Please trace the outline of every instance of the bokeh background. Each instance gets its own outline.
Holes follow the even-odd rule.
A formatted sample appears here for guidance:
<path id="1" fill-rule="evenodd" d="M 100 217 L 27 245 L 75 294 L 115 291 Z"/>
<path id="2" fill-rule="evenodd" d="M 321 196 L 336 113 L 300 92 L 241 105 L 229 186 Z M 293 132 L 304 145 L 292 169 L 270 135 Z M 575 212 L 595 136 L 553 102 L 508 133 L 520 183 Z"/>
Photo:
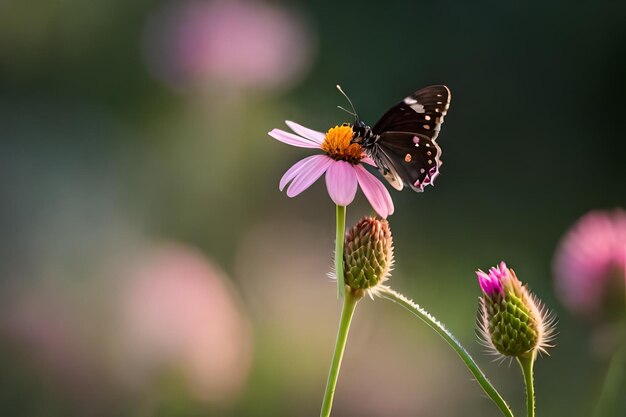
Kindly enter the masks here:
<path id="1" fill-rule="evenodd" d="M 334 106 L 346 104 L 333 87 L 339 82 L 350 95 L 361 117 L 372 124 L 387 108 L 412 91 L 434 83 L 446 83 L 453 93 L 451 108 L 439 138 L 444 164 L 436 186 L 421 194 L 391 191 L 397 210 L 390 220 L 395 240 L 397 261 L 391 284 L 426 307 L 456 333 L 520 416 L 523 412 L 523 386 L 516 364 L 495 364 L 476 341 L 474 326 L 479 290 L 473 271 L 506 260 L 559 317 L 558 346 L 536 365 L 538 411 L 541 416 L 588 416 L 598 398 L 611 349 L 605 325 L 565 310 L 554 288 L 552 262 L 559 240 L 576 219 L 591 210 L 626 206 L 626 76 L 626 2 L 476 2 L 360 1 L 279 2 L 199 0 L 155 1 L 0 1 L 0 405 L 2 416 L 305 416 L 318 415 L 339 316 L 334 284 L 325 276 L 332 264 L 334 208 L 321 181 L 293 200 L 278 191 L 278 178 L 308 150 L 292 148 L 270 138 L 266 132 L 290 119 L 321 131 L 349 119 Z M 495 416 L 499 414 L 452 351 L 420 322 L 389 302 L 365 300 L 357 310 L 337 391 L 335 413 L 342 416 Z M 348 210 L 348 225 L 372 211 L 361 193 Z M 614 415 L 626 415 L 624 404 Z"/>

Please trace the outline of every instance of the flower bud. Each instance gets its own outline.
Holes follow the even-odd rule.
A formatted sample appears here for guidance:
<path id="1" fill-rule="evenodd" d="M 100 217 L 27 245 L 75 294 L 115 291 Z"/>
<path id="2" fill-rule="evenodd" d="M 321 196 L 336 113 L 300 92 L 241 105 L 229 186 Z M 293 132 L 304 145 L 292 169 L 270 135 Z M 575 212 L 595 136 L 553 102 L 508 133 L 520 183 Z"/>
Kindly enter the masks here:
<path id="1" fill-rule="evenodd" d="M 502 355 L 516 357 L 531 357 L 538 351 L 546 352 L 554 336 L 554 321 L 539 302 L 517 278 L 513 270 L 508 268 L 502 261 L 497 267 L 491 268 L 488 273 L 477 271 L 478 280 L 483 294 L 480 300 L 480 310 L 479 329 L 487 346 L 493 349 Z"/>
<path id="2" fill-rule="evenodd" d="M 344 248 L 344 282 L 353 290 L 371 290 L 388 279 L 394 261 L 393 250 L 393 240 L 387 220 L 370 217 L 364 217 L 352 228 L 346 234 Z"/>

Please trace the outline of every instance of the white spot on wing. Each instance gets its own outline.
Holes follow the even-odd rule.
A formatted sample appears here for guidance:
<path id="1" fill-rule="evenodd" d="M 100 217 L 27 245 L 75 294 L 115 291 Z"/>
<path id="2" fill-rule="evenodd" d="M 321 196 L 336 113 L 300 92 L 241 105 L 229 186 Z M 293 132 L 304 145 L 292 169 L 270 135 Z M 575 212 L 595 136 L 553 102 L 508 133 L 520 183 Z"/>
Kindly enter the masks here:
<path id="1" fill-rule="evenodd" d="M 423 113 L 426 111 L 425 110 L 423 105 L 418 103 L 414 98 L 410 97 L 407 97 L 403 100 L 405 104 L 409 105 L 415 112 L 419 113 Z"/>
<path id="2" fill-rule="evenodd" d="M 410 105 L 410 106 L 415 112 L 420 113 L 425 113 L 425 110 L 423 105 L 418 103 Z"/>

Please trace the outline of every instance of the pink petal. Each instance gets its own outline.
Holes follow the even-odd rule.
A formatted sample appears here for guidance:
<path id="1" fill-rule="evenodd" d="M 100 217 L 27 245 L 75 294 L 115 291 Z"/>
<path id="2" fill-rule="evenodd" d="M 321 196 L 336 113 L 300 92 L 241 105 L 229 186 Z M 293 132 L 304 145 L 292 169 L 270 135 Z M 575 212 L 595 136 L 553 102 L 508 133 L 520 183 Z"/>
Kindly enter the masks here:
<path id="1" fill-rule="evenodd" d="M 296 177 L 300 171 L 307 168 L 311 163 L 314 163 L 315 159 L 321 155 L 312 155 L 301 160 L 294 164 L 290 169 L 285 172 L 280 181 L 279 186 L 280 191 L 282 192 L 286 185 Z"/>
<path id="2" fill-rule="evenodd" d="M 378 167 L 377 166 L 373 159 L 369 157 L 364 157 L 364 158 L 360 160 L 362 161 L 360 162 L 365 163 L 371 166 L 376 167 Z"/>
<path id="3" fill-rule="evenodd" d="M 328 193 L 335 204 L 342 206 L 346 206 L 353 202 L 358 187 L 357 180 L 355 173 L 355 166 L 348 162 L 344 161 L 333 161 L 326 174 L 326 182 Z"/>
<path id="4" fill-rule="evenodd" d="M 355 168 L 357 178 L 363 192 L 376 212 L 383 218 L 385 218 L 389 215 L 393 214 L 394 210 L 393 202 L 389 193 L 385 186 L 373 175 L 366 170 L 363 166 L 357 165 Z"/>
<path id="5" fill-rule="evenodd" d="M 294 122 L 290 121 L 286 121 L 286 123 L 292 131 L 299 135 L 303 137 L 311 140 L 319 144 L 323 142 L 325 138 L 325 134 L 305 127 Z"/>
<path id="6" fill-rule="evenodd" d="M 487 274 L 480 270 L 476 272 L 477 276 L 480 287 L 483 292 L 490 295 L 491 291 L 491 278 Z"/>
<path id="7" fill-rule="evenodd" d="M 313 141 L 291 133 L 283 131 L 279 129 L 274 129 L 268 133 L 270 136 L 284 143 L 294 146 L 306 148 L 318 148 L 320 147 L 318 143 Z"/>
<path id="8" fill-rule="evenodd" d="M 303 165 L 294 176 L 293 182 L 292 182 L 287 190 L 287 195 L 290 197 L 295 197 L 315 182 L 327 170 L 334 160 L 325 155 L 315 155 L 308 158 L 306 165 Z"/>

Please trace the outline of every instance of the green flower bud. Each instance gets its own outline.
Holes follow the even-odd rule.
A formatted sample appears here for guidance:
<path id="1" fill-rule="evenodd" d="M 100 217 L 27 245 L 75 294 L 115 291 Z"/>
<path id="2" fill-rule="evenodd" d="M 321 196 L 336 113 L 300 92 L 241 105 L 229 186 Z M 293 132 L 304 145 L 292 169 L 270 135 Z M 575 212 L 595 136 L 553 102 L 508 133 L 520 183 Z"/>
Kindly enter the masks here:
<path id="1" fill-rule="evenodd" d="M 372 217 L 364 217 L 351 229 L 346 234 L 344 248 L 344 282 L 354 291 L 370 291 L 388 279 L 394 260 L 392 235 L 387 220 Z"/>
<path id="2" fill-rule="evenodd" d="M 501 262 L 499 266 L 490 269 L 488 273 L 477 271 L 478 280 L 483 292 L 481 299 L 481 318 L 479 322 L 480 331 L 486 344 L 502 355 L 516 357 L 532 357 L 538 351 L 546 351 L 554 337 L 554 321 L 542 306 L 539 300 L 531 294 L 521 283 L 516 276 L 513 270 L 507 268 L 505 263 Z"/>

